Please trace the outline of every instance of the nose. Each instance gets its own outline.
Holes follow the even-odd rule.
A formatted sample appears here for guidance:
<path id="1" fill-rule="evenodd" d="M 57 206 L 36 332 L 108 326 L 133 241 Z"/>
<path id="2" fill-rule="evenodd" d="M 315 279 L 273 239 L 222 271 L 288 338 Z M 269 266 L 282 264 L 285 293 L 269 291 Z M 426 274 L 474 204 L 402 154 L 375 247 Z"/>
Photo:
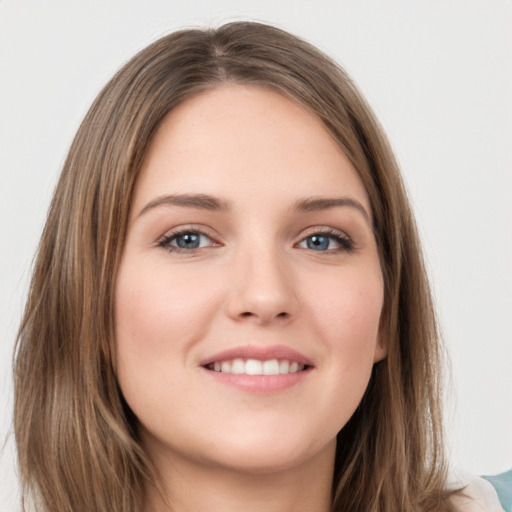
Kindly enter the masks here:
<path id="1" fill-rule="evenodd" d="M 250 322 L 260 325 L 266 325 L 276 322 L 286 322 L 297 316 L 298 303 L 292 269 L 284 256 L 279 254 L 278 251 L 270 252 L 259 251 L 239 258 L 232 268 L 230 274 L 231 289 L 228 300 L 228 314 L 233 320 Z"/>

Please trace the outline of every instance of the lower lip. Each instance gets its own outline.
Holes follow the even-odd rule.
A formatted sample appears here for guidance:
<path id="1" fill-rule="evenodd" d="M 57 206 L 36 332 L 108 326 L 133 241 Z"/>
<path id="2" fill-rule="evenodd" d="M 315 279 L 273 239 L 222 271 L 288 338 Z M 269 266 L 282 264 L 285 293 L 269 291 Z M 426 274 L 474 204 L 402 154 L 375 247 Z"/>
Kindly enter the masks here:
<path id="1" fill-rule="evenodd" d="M 285 390 L 299 384 L 311 374 L 312 368 L 308 368 L 302 371 L 294 373 L 275 375 L 258 375 L 236 374 L 218 372 L 202 368 L 207 374 L 218 382 L 241 390 L 247 392 L 262 394 L 269 394 Z"/>

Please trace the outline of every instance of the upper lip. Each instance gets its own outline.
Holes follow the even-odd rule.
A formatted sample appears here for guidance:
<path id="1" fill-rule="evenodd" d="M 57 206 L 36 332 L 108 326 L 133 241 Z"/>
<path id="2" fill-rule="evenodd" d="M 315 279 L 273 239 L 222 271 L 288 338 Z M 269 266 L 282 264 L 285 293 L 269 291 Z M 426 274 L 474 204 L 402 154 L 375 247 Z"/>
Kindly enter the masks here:
<path id="1" fill-rule="evenodd" d="M 281 345 L 268 346 L 250 345 L 242 345 L 219 352 L 200 361 L 200 366 L 206 366 L 213 363 L 239 358 L 244 359 L 253 359 L 263 361 L 275 359 L 280 360 L 287 360 L 308 366 L 313 366 L 312 361 L 302 354 L 295 350 L 289 347 Z"/>

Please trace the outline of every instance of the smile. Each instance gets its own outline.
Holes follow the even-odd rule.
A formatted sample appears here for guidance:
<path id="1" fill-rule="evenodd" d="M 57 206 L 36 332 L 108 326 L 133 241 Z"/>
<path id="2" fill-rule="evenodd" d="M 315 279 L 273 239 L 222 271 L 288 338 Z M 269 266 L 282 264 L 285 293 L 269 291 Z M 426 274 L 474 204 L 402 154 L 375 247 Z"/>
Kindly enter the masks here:
<path id="1" fill-rule="evenodd" d="M 283 360 L 273 359 L 265 360 L 236 358 L 230 360 L 216 361 L 207 365 L 206 368 L 213 371 L 230 374 L 261 375 L 265 375 L 269 376 L 298 373 L 303 371 L 308 367 L 305 365 L 296 361 L 284 359 Z"/>
<path id="2" fill-rule="evenodd" d="M 283 391 L 304 382 L 312 374 L 315 367 L 313 360 L 288 346 L 280 345 L 266 346 L 249 344 L 236 346 L 209 356 L 199 362 L 200 366 L 211 379 L 224 385 L 233 387 L 245 392 L 260 394 L 269 394 Z"/>

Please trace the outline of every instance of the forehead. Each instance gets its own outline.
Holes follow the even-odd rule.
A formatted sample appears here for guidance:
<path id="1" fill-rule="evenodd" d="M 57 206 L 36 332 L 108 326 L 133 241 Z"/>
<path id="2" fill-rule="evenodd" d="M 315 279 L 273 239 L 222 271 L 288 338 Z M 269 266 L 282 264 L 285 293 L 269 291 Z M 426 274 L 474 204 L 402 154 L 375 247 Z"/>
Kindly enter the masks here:
<path id="1" fill-rule="evenodd" d="M 317 116 L 299 104 L 274 90 L 259 86 L 225 85 L 190 98 L 171 111 L 161 124 L 147 152 L 137 184 L 135 203 L 163 193 L 199 192 L 223 196 L 240 194 L 274 196 L 280 198 L 314 195 L 353 194 L 368 207 L 367 196 L 359 176 L 343 152 Z"/>

